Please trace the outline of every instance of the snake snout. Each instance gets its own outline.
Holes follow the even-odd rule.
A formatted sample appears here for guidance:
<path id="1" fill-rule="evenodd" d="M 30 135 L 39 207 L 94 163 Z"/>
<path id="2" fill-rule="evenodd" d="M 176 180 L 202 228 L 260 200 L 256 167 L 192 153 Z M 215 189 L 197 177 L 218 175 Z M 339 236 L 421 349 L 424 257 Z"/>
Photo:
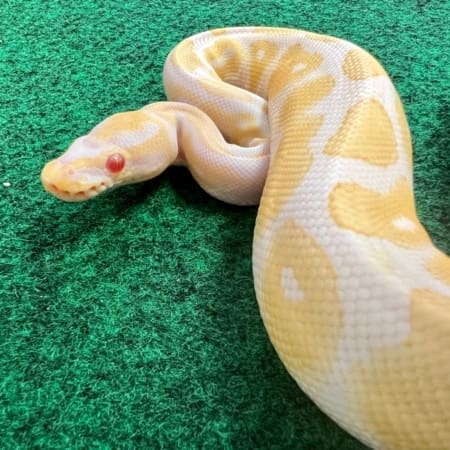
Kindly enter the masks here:
<path id="1" fill-rule="evenodd" d="M 76 170 L 69 165 L 62 164 L 57 160 L 53 160 L 48 163 L 41 172 L 41 179 L 44 189 L 59 199 L 70 202 L 78 202 L 90 199 L 98 195 L 103 192 L 113 184 L 105 178 L 103 179 L 96 178 L 91 180 L 79 176 Z"/>

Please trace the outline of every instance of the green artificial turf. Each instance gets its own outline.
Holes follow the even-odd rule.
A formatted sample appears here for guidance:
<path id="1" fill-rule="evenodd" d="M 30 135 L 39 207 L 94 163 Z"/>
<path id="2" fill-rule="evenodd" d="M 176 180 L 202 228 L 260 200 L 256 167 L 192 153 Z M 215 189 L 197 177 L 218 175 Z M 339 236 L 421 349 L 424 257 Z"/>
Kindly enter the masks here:
<path id="1" fill-rule="evenodd" d="M 38 177 L 44 162 L 60 154 L 71 141 L 114 112 L 136 108 L 163 97 L 161 70 L 166 54 L 180 39 L 203 30 L 230 25 L 263 25 L 295 27 L 342 37 L 361 45 L 377 56 L 391 75 L 405 103 L 415 145 L 415 179 L 419 214 L 438 245 L 450 252 L 448 104 L 449 90 L 449 3 L 441 0 L 371 0 L 340 2 L 332 0 L 209 1 L 87 0 L 3 0 L 0 4 L 0 203 L 1 207 L 0 302 L 0 449 L 101 449 L 336 449 L 353 450 L 365 448 L 325 417 L 297 387 L 282 366 L 270 344 L 259 316 L 253 288 L 251 266 L 251 241 L 256 208 L 230 207 L 205 195 L 184 169 L 174 168 L 153 181 L 115 191 L 84 204 L 65 204 L 44 193 Z"/>

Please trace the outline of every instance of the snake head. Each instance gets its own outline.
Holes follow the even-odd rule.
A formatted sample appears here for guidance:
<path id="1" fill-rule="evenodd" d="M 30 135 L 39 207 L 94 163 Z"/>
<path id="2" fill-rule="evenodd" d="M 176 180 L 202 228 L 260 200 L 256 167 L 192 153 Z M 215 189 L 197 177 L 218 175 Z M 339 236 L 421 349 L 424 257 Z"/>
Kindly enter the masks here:
<path id="1" fill-rule="evenodd" d="M 88 135 L 76 139 L 65 153 L 58 158 L 47 163 L 41 172 L 41 181 L 46 191 L 65 201 L 76 202 L 87 200 L 92 198 L 114 186 L 125 184 L 127 176 L 127 152 L 113 144 L 102 142 Z"/>

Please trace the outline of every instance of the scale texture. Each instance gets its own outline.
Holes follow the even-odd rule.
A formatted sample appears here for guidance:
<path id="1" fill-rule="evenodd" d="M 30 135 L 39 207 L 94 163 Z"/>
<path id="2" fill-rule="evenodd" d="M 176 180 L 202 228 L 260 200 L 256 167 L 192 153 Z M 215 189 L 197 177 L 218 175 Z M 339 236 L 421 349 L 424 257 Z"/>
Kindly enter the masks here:
<path id="1" fill-rule="evenodd" d="M 65 201 L 84 201 L 110 188 L 154 178 L 172 164 L 186 165 L 203 189 L 217 198 L 233 204 L 250 205 L 260 203 L 254 235 L 253 254 L 254 283 L 261 312 L 270 339 L 290 374 L 319 407 L 345 429 L 371 447 L 379 449 L 445 449 L 450 441 L 450 259 L 436 248 L 417 218 L 412 187 L 412 155 L 410 134 L 400 99 L 382 66 L 364 50 L 344 40 L 296 30 L 255 27 L 220 29 L 195 35 L 179 44 L 169 55 L 164 70 L 164 85 L 169 101 L 151 104 L 139 110 L 114 115 L 74 142 L 65 154 L 47 164 L 42 173 L 44 188 Z"/>

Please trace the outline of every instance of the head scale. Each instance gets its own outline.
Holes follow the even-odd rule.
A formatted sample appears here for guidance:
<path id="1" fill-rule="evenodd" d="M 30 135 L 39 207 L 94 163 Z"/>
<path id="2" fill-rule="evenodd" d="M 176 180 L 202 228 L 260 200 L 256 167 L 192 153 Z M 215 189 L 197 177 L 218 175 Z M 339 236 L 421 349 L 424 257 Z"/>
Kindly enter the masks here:
<path id="1" fill-rule="evenodd" d="M 86 200 L 94 197 L 110 188 L 146 180 L 154 177 L 163 171 L 175 160 L 177 153 L 176 128 L 167 120 L 163 122 L 159 116 L 158 103 L 151 111 L 141 110 L 115 114 L 97 125 L 90 133 L 75 140 L 64 154 L 46 164 L 41 174 L 41 179 L 45 189 L 62 200 L 73 202 Z"/>

